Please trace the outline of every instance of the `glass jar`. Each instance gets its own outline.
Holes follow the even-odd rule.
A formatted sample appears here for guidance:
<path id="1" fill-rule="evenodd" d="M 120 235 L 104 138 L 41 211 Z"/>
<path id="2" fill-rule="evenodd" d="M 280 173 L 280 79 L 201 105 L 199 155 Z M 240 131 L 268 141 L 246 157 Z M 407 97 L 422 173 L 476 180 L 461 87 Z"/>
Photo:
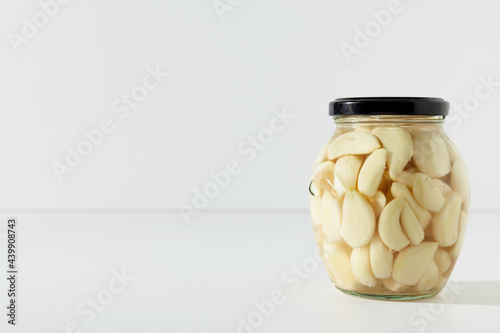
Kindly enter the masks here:
<path id="1" fill-rule="evenodd" d="M 368 298 L 402 300 L 430 297 L 440 292 L 451 274 L 464 240 L 470 201 L 468 176 L 462 157 L 444 132 L 442 125 L 450 104 L 439 98 L 426 98 L 379 97 L 375 98 L 341 98 L 330 103 L 330 115 L 334 117 L 336 130 L 323 148 L 315 162 L 309 187 L 311 216 L 316 241 L 329 275 L 336 287 L 345 293 Z"/>

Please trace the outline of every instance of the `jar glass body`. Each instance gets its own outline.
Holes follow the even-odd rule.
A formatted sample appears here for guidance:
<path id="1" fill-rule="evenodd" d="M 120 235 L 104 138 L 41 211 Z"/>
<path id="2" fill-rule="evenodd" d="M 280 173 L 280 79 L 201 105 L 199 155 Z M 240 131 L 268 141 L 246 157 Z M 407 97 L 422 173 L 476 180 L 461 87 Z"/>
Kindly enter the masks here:
<path id="1" fill-rule="evenodd" d="M 311 217 L 315 236 L 320 252 L 329 275 L 337 288 L 347 293 L 363 297 L 400 300 L 430 297 L 441 291 L 449 277 L 457 260 L 464 239 L 470 202 L 468 174 L 461 156 L 442 128 L 443 116 L 340 116 L 335 119 L 336 129 L 315 160 L 309 189 Z"/>

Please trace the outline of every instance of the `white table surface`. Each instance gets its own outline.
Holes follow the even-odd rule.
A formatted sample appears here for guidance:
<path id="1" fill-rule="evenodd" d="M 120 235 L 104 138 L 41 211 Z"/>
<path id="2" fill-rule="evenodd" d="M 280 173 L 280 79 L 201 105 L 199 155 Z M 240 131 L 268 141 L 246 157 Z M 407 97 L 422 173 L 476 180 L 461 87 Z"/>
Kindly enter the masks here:
<path id="1" fill-rule="evenodd" d="M 289 212 L 202 213 L 187 226 L 178 213 L 31 213 L 7 212 L 1 214 L 0 234 L 4 234 L 8 215 L 19 218 L 19 241 L 18 324 L 15 328 L 6 324 L 5 306 L 2 315 L 1 332 L 59 333 L 64 332 L 198 332 L 202 333 L 303 332 L 500 332 L 500 212 L 471 212 L 465 244 L 451 279 L 456 287 L 446 289 L 445 294 L 426 300 L 407 302 L 390 302 L 359 299 L 339 292 L 329 280 L 322 264 L 315 265 L 313 232 L 307 211 Z M 273 291 L 282 294 L 282 303 L 275 306 L 271 314 L 260 322 L 254 302 L 265 302 Z M 134 276 L 121 291 L 111 295 L 107 290 L 115 269 Z M 89 310 L 84 302 L 99 295 L 106 304 L 93 314 L 78 315 L 77 308 Z M 301 267 L 305 263 L 310 273 L 291 280 L 293 266 Z M 6 273 L 5 239 L 0 239 L 0 269 Z M 255 318 L 257 327 L 238 328 L 238 317 L 247 322 L 249 316 Z M 6 304 L 7 283 L 3 278 L 0 283 L 0 304 Z M 65 330 L 65 326 L 73 321 L 78 328 Z"/>

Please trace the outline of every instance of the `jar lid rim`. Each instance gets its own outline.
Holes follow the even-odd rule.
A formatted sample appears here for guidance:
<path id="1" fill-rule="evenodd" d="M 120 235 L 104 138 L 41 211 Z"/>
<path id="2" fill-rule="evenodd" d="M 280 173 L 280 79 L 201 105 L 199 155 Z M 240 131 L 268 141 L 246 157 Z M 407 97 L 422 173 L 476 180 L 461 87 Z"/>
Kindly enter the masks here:
<path id="1" fill-rule="evenodd" d="M 338 98 L 329 103 L 329 116 L 336 116 L 369 115 L 427 115 L 446 116 L 449 112 L 449 103 L 442 98 L 432 97 L 350 97 L 346 98 Z"/>

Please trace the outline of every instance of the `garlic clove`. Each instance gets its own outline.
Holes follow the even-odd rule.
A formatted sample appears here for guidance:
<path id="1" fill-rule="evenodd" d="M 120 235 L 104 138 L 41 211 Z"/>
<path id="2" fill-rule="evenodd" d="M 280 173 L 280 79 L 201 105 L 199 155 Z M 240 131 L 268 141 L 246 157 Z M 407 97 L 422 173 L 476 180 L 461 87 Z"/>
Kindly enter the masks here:
<path id="1" fill-rule="evenodd" d="M 448 270 L 451 265 L 451 260 L 449 255 L 448 252 L 440 248 L 438 248 L 434 257 L 434 261 L 436 262 L 438 268 L 439 274 L 443 274 L 444 273 Z"/>
<path id="2" fill-rule="evenodd" d="M 457 241 L 447 250 L 449 254 L 452 259 L 456 259 L 458 256 L 463 245 L 463 244 L 465 237 L 465 233 L 467 225 L 468 216 L 466 212 L 461 212 L 460 214 L 459 227 L 459 232 Z"/>
<path id="3" fill-rule="evenodd" d="M 417 202 L 408 188 L 403 184 L 398 182 L 394 182 L 391 187 L 391 193 L 394 198 L 403 197 L 410 206 L 422 225 L 423 229 L 427 228 L 430 223 L 432 219 L 431 213 L 424 208 Z"/>
<path id="4" fill-rule="evenodd" d="M 375 230 L 375 218 L 373 210 L 370 204 L 365 200 L 361 194 L 354 190 L 348 190 L 345 195 L 343 205 L 342 224 L 340 232 L 341 237 L 353 248 L 361 247 L 367 244 L 372 237 Z"/>
<path id="5" fill-rule="evenodd" d="M 417 283 L 415 289 L 422 292 L 431 290 L 436 284 L 439 276 L 438 267 L 434 261 L 432 261 L 423 275 Z"/>
<path id="6" fill-rule="evenodd" d="M 423 242 L 417 245 L 413 245 L 408 247 L 397 254 L 394 260 L 393 271 L 393 278 L 398 282 L 407 285 L 416 285 L 417 283 L 422 277 L 431 263 L 438 246 L 437 242 Z"/>
<path id="7" fill-rule="evenodd" d="M 351 155 L 368 154 L 375 150 L 375 149 L 380 148 L 380 144 L 375 136 L 369 133 L 360 131 L 353 132 L 349 132 L 342 134 L 332 141 L 328 147 L 328 151 L 327 156 L 329 160 L 333 160 L 344 155 L 351 154 Z"/>
<path id="8" fill-rule="evenodd" d="M 413 178 L 413 195 L 416 201 L 423 207 L 428 210 L 432 212 L 438 212 L 442 207 L 445 201 L 445 198 L 441 191 L 435 186 L 431 178 L 421 173 L 416 173 Z"/>
<path id="9" fill-rule="evenodd" d="M 373 196 L 368 199 L 369 203 L 370 203 L 374 211 L 375 217 L 378 218 L 386 204 L 386 198 L 384 194 L 379 190 L 377 190 Z"/>
<path id="10" fill-rule="evenodd" d="M 470 189 L 469 187 L 469 183 L 467 171 L 464 163 L 460 160 L 456 160 L 453 164 L 451 172 L 450 184 L 452 189 L 460 194 L 462 202 L 468 202 Z"/>
<path id="11" fill-rule="evenodd" d="M 461 199 L 459 193 L 453 192 L 446 197 L 446 201 L 440 211 L 434 215 L 431 225 L 434 239 L 443 247 L 447 247 L 452 245 L 458 240 L 459 224 L 461 205 Z"/>
<path id="12" fill-rule="evenodd" d="M 327 267 L 331 273 L 332 277 L 339 287 L 347 290 L 351 290 L 355 288 L 357 284 L 352 272 L 351 267 L 350 260 L 351 250 L 344 242 L 338 242 L 332 245 L 328 245 L 324 246 L 324 252 L 325 260 Z"/>
<path id="13" fill-rule="evenodd" d="M 323 233 L 326 240 L 328 242 L 331 244 L 341 240 L 340 234 L 340 230 L 342 221 L 342 202 L 341 198 L 336 198 L 332 197 L 329 193 L 325 192 L 322 199 L 321 206 L 321 218 L 323 229 Z"/>
<path id="14" fill-rule="evenodd" d="M 420 171 L 430 177 L 435 178 L 443 177 L 451 171 L 451 166 L 450 159 L 446 145 L 442 137 L 438 133 L 432 132 L 423 132 L 415 135 L 414 138 L 414 146 L 413 161 Z"/>
<path id="15" fill-rule="evenodd" d="M 380 237 L 386 246 L 387 245 L 392 251 L 398 251 L 406 247 L 410 242 L 403 230 L 400 223 L 400 216 L 405 202 L 403 198 L 401 197 L 393 200 L 385 206 L 379 218 L 378 230 Z"/>
<path id="16" fill-rule="evenodd" d="M 409 161 L 413 153 L 413 141 L 411 135 L 404 129 L 400 127 L 384 126 L 380 126 L 376 128 L 371 132 L 379 139 L 383 146 L 387 151 L 387 162 L 391 178 L 394 179 L 401 173 Z"/>
<path id="17" fill-rule="evenodd" d="M 339 194 L 345 193 L 349 188 L 356 188 L 358 174 L 363 162 L 361 157 L 354 155 L 345 155 L 338 159 L 335 166 L 334 175 L 334 186 Z"/>
<path id="18" fill-rule="evenodd" d="M 350 259 L 351 265 L 351 269 L 354 276 L 357 281 L 362 284 L 369 287 L 373 287 L 377 284 L 377 280 L 372 271 L 370 263 L 370 245 L 368 244 L 362 247 L 352 250 Z"/>
<path id="19" fill-rule="evenodd" d="M 412 244 L 420 244 L 423 240 L 425 235 L 421 224 L 409 205 L 405 202 L 402 210 L 400 219 L 402 228 L 406 235 L 409 239 Z"/>
<path id="20" fill-rule="evenodd" d="M 370 243 L 370 258 L 371 268 L 373 273 L 376 278 L 382 279 L 389 278 L 392 272 L 393 258 L 393 254 L 385 244 L 383 243 L 378 234 L 375 234 L 372 239 Z"/>
<path id="21" fill-rule="evenodd" d="M 372 197 L 375 193 L 379 186 L 385 169 L 386 159 L 387 154 L 385 149 L 381 148 L 374 151 L 367 157 L 363 164 L 359 173 L 358 182 L 358 187 L 359 191 L 368 197 Z"/>

